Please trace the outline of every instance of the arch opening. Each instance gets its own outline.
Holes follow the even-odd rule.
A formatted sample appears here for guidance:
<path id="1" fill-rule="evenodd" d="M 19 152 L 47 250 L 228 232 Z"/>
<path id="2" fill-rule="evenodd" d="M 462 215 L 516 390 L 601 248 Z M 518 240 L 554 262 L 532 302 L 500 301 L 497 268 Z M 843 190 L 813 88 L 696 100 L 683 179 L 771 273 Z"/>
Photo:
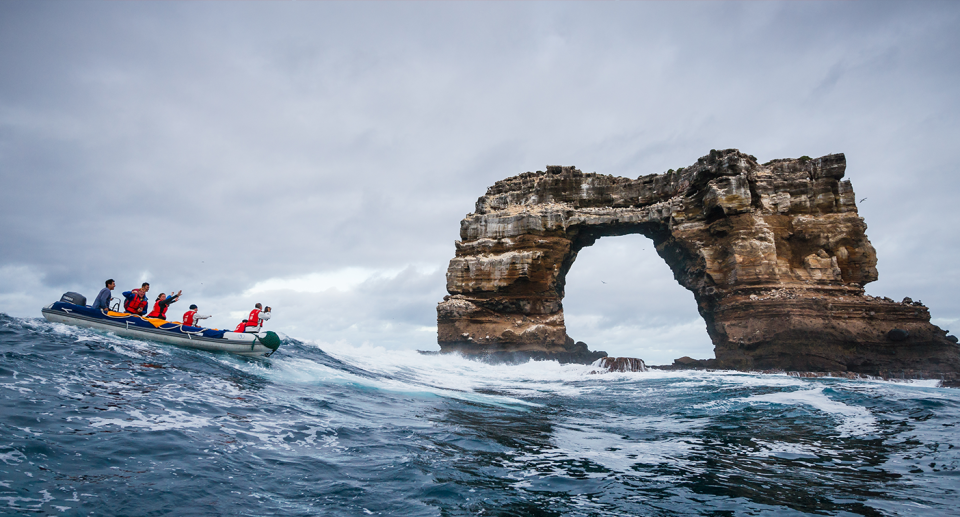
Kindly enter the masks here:
<path id="1" fill-rule="evenodd" d="M 641 357 L 650 364 L 669 364 L 678 357 L 687 356 L 702 359 L 713 358 L 713 347 L 693 294 L 678 283 L 666 262 L 657 254 L 653 241 L 641 234 L 601 237 L 595 243 L 580 250 L 566 275 L 562 305 L 567 333 L 573 339 L 604 350 L 612 356 Z"/>

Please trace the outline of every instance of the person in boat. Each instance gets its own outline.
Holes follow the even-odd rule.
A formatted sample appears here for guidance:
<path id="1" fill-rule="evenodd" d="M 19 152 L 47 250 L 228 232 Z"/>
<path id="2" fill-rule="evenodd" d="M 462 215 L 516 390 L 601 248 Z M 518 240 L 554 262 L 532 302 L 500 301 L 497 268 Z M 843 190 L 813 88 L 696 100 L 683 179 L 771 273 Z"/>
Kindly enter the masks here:
<path id="1" fill-rule="evenodd" d="M 148 282 L 144 282 L 140 289 L 135 289 L 122 293 L 125 298 L 124 307 L 125 312 L 132 314 L 143 315 L 147 312 L 148 302 L 145 294 L 149 291 L 150 284 Z"/>
<path id="2" fill-rule="evenodd" d="M 166 294 L 162 293 L 157 297 L 153 310 L 146 316 L 150 318 L 166 319 L 166 313 L 169 305 L 177 301 L 182 293 L 182 290 L 168 297 Z"/>
<path id="3" fill-rule="evenodd" d="M 235 332 L 246 332 L 248 328 L 254 328 L 259 329 L 266 320 L 270 319 L 271 315 L 271 310 L 268 306 L 265 312 L 261 303 L 256 303 L 254 308 L 250 313 L 247 319 L 244 320 L 236 327 Z"/>
<path id="4" fill-rule="evenodd" d="M 192 326 L 199 327 L 199 320 L 206 319 L 211 317 L 210 315 L 206 315 L 198 314 L 198 306 L 195 304 L 191 304 L 188 311 L 183 315 L 182 320 L 182 324 L 185 326 Z"/>
<path id="5" fill-rule="evenodd" d="M 111 292 L 115 287 L 115 282 L 112 278 L 105 281 L 105 288 L 103 288 L 97 296 L 92 306 L 93 309 L 105 310 L 109 310 L 109 304 L 112 299 Z"/>

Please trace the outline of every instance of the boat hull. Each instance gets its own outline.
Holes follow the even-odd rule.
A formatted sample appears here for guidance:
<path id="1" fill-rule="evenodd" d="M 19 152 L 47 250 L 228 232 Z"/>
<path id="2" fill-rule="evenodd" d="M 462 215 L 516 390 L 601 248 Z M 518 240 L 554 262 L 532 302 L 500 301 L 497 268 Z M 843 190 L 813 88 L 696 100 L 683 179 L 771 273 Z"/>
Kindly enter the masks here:
<path id="1" fill-rule="evenodd" d="M 143 325 L 144 319 L 133 315 L 123 318 L 99 317 L 95 315 L 81 314 L 93 312 L 88 308 L 59 302 L 42 309 L 43 317 L 51 322 L 62 323 L 112 332 L 123 337 L 161 342 L 187 348 L 217 352 L 227 352 L 244 356 L 265 356 L 274 351 L 257 341 L 257 334 L 247 333 L 224 332 L 222 337 L 206 337 L 197 332 L 185 331 L 183 326 L 169 324 L 169 328 L 152 328 L 154 325 Z"/>

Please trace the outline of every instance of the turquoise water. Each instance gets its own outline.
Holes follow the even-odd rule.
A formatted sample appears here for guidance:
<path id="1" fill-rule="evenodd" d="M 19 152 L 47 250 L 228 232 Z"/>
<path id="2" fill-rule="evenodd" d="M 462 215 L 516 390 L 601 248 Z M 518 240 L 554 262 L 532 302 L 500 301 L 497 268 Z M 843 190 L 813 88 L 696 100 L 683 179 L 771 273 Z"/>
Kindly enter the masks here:
<path id="1" fill-rule="evenodd" d="M 542 362 L 496 367 L 451 356 L 428 356 L 373 347 L 325 347 L 286 338 L 279 352 L 269 359 L 246 359 L 127 339 L 86 329 L 0 315 L 0 513 L 12 515 L 542 515 L 957 515 L 960 504 L 960 390 L 939 388 L 929 381 L 909 384 L 722 372 L 595 373 L 593 367 Z"/>

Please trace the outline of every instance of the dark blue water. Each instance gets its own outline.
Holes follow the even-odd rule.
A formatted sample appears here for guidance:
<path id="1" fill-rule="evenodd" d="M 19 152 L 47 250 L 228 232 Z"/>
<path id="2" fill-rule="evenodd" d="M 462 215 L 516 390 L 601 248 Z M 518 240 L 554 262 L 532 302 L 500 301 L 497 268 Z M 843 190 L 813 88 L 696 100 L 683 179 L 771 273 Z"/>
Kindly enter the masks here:
<path id="1" fill-rule="evenodd" d="M 422 356 L 415 352 L 343 347 L 325 350 L 289 338 L 273 358 L 252 360 L 127 339 L 80 328 L 0 315 L 0 513 L 12 515 L 533 515 L 960 515 L 960 391 L 922 384 L 816 379 L 728 372 L 594 374 L 591 367 L 541 362 L 515 366 L 492 366 L 452 357 Z"/>

